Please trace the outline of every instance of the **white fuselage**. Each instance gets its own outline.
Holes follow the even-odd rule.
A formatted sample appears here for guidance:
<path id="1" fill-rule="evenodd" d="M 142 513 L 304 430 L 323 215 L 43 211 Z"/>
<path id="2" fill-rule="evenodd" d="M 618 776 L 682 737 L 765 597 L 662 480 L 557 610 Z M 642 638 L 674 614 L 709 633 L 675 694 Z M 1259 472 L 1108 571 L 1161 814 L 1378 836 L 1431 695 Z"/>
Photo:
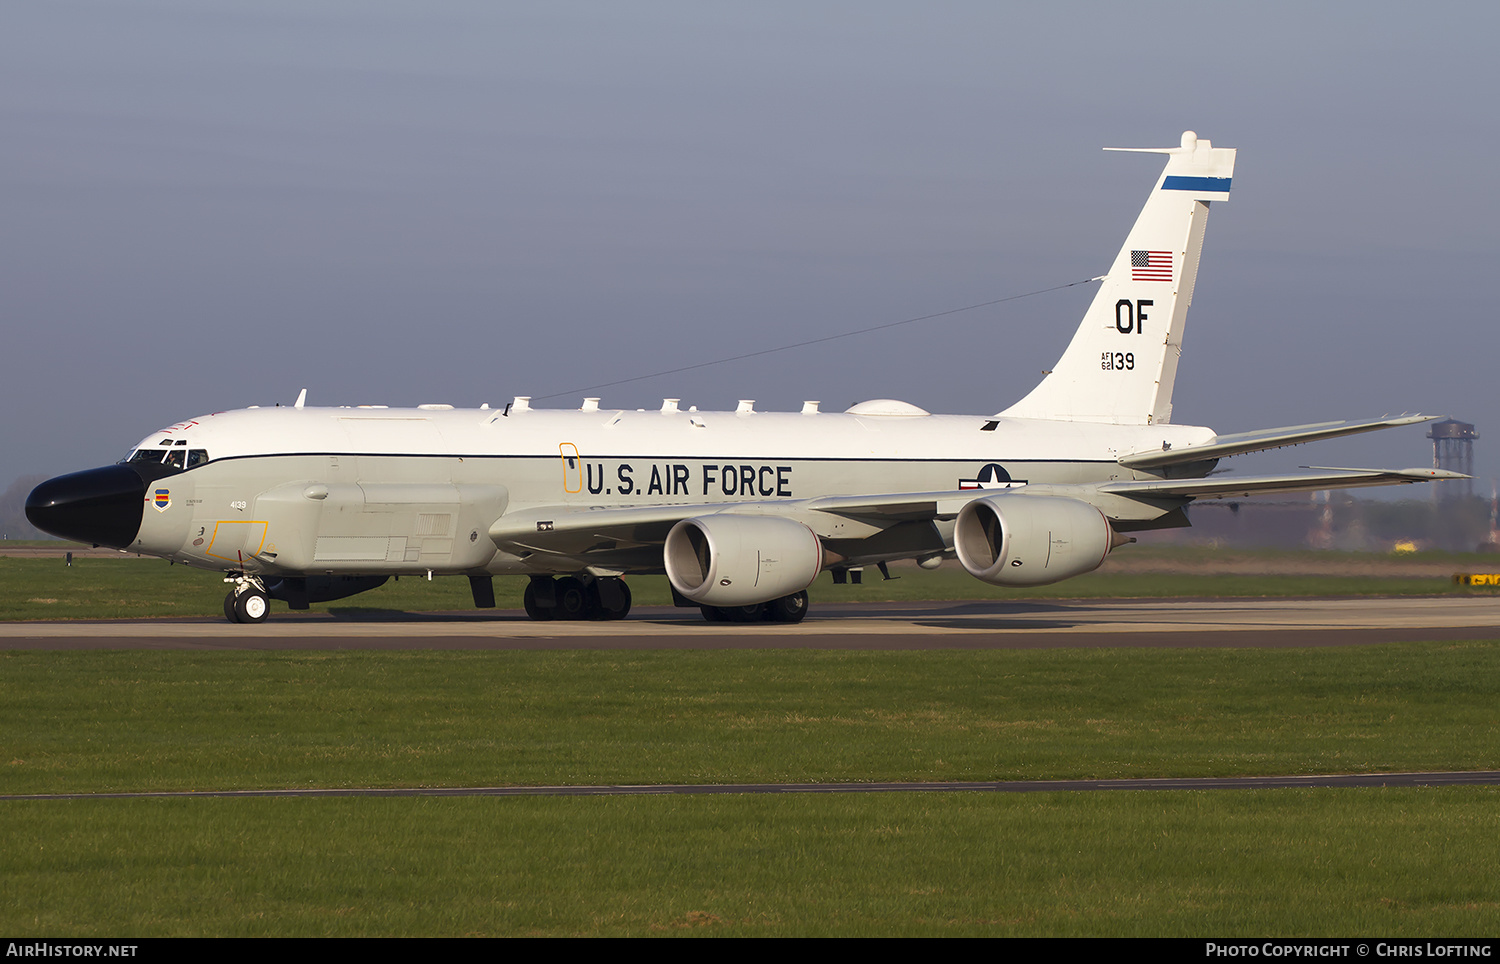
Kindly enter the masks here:
<path id="1" fill-rule="evenodd" d="M 1100 482 L 1149 477 L 1118 465 L 1121 454 L 1204 442 L 1214 436 L 1209 428 L 917 414 L 795 413 L 595 410 L 588 411 L 428 408 L 261 408 L 218 413 L 174 425 L 141 441 L 138 450 L 180 447 L 208 453 L 208 462 L 149 485 L 143 522 L 132 550 L 204 568 L 277 574 L 403 572 L 518 573 L 567 569 L 497 547 L 488 534 L 508 517 L 537 507 L 604 508 L 680 504 L 790 503 L 819 497 Z M 660 548 L 642 553 L 626 571 L 660 571 Z"/>

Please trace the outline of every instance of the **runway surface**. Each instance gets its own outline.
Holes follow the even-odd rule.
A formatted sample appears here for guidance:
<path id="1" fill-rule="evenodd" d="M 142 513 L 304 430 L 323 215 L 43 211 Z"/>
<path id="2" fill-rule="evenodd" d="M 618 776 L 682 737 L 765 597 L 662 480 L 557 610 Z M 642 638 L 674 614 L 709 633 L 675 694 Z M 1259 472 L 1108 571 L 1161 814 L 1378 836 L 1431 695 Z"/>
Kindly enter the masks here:
<path id="1" fill-rule="evenodd" d="M 1267 776 L 1215 778 L 1151 778 L 1104 780 L 1054 780 L 982 782 L 920 782 L 797 784 L 726 784 L 383 788 L 323 788 L 205 791 L 163 791 L 128 793 L 77 793 L 0 795 L 0 801 L 173 798 L 342 797 L 577 796 L 943 792 L 964 791 L 1016 793 L 1065 791 L 1257 789 L 1451 786 L 1500 785 L 1500 771 L 1446 771 L 1442 772 Z"/>
<path id="2" fill-rule="evenodd" d="M 758 649 L 771 648 L 875 649 L 1122 647 L 1306 647 L 1465 639 L 1500 639 L 1500 595 L 1320 599 L 1072 600 L 854 604 L 818 605 L 800 625 L 706 623 L 695 610 L 643 606 L 625 620 L 609 622 L 533 622 L 517 611 L 470 611 L 454 613 L 277 614 L 261 625 L 235 625 L 219 619 L 179 619 L 0 623 L 0 649 Z"/>

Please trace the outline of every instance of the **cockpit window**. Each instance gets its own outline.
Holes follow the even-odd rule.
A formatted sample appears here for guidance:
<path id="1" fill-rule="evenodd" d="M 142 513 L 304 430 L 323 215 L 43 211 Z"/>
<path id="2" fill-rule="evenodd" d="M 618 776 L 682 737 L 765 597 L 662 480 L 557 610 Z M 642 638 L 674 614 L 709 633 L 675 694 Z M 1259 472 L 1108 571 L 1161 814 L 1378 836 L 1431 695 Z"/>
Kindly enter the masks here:
<path id="1" fill-rule="evenodd" d="M 155 449 L 143 448 L 133 452 L 123 461 L 131 463 L 148 463 L 157 464 L 164 463 L 179 469 L 192 468 L 209 462 L 209 454 L 204 449 Z"/>

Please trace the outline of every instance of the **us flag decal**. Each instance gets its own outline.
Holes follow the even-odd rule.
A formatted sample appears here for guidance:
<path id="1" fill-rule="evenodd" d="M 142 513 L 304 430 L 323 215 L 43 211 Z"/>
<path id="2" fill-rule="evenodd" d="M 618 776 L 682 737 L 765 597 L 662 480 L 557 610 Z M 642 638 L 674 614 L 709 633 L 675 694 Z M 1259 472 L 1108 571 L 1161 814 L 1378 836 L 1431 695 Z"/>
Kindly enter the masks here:
<path id="1" fill-rule="evenodd" d="M 1170 251 L 1157 251 L 1133 250 L 1131 253 L 1132 281 L 1172 281 L 1172 255 Z"/>

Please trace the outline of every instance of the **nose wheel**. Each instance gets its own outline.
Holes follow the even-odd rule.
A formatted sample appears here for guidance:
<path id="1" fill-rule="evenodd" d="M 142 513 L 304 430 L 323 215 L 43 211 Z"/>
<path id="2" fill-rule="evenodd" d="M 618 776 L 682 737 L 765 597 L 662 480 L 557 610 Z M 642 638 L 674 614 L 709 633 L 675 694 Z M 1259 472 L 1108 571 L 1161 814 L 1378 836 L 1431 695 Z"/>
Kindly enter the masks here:
<path id="1" fill-rule="evenodd" d="M 270 612 L 269 597 L 263 585 L 256 578 L 243 576 L 235 577 L 226 577 L 226 582 L 232 582 L 236 584 L 226 596 L 224 602 L 224 612 L 227 619 L 233 623 L 255 624 L 265 622 Z"/>

